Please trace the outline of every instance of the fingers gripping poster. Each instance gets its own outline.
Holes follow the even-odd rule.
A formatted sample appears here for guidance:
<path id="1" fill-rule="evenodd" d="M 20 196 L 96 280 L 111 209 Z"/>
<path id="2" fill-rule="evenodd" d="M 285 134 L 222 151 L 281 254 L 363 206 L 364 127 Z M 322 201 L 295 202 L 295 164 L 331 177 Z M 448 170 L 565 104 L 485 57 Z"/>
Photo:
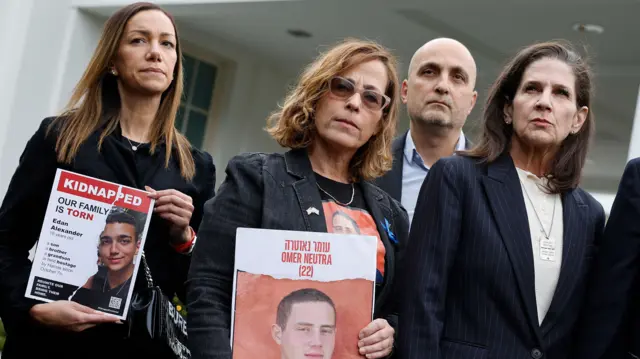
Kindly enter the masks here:
<path id="1" fill-rule="evenodd" d="M 377 238 L 373 236 L 238 228 L 236 240 L 234 282 L 233 286 L 231 343 L 234 359 L 244 359 L 260 357 L 294 359 L 311 357 L 320 359 L 339 358 L 360 358 L 357 345 L 359 332 L 372 321 L 376 271 Z"/>
<path id="2" fill-rule="evenodd" d="M 144 191 L 58 169 L 50 196 L 27 287 L 25 297 L 50 302 L 61 300 L 70 300 L 122 319 L 126 317 L 154 204 Z"/>

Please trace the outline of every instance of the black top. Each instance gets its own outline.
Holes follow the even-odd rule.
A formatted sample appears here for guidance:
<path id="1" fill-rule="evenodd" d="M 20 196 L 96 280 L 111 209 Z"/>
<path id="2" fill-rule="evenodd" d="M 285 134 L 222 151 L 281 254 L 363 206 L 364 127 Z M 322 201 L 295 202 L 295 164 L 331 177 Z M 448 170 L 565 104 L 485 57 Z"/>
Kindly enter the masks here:
<path id="1" fill-rule="evenodd" d="M 324 201 L 332 201 L 344 207 L 355 208 L 367 211 L 367 206 L 364 200 L 361 187 L 359 184 L 355 184 L 345 183 L 335 181 L 320 175 L 314 171 L 314 173 L 320 192 L 321 199 Z M 353 192 L 353 199 L 351 202 L 352 194 Z"/>
<path id="2" fill-rule="evenodd" d="M 125 303 L 130 287 L 132 281 L 131 277 L 112 289 L 108 279 L 108 270 L 106 266 L 98 266 L 98 270 L 93 277 L 90 288 L 79 288 L 73 295 L 71 299 L 83 305 L 113 314 L 120 315 L 124 312 L 124 305 L 113 305 Z"/>
<path id="3" fill-rule="evenodd" d="M 140 173 L 145 173 L 151 169 L 154 163 L 154 156 L 149 156 L 150 144 L 146 143 L 142 143 L 131 140 L 123 136 L 120 136 L 121 143 L 126 147 L 132 148 L 132 153 L 133 153 L 136 167 L 136 170 Z M 134 145 L 137 150 L 133 150 Z"/>
<path id="4" fill-rule="evenodd" d="M 596 243 L 597 251 L 589 278 L 585 302 L 581 310 L 581 317 L 575 334 L 576 351 L 569 357 L 573 358 L 600 359 L 637 358 L 640 354 L 640 157 L 629 161 L 623 173 L 615 199 L 612 206 L 601 243 Z"/>
<path id="5" fill-rule="evenodd" d="M 363 195 L 361 185 L 357 184 L 341 183 L 322 176 L 314 172 L 322 201 L 328 232 L 337 233 L 371 235 L 377 237 L 377 264 L 376 283 L 379 285 L 383 283 L 384 279 L 385 256 L 386 252 L 378 231 L 377 226 L 369 211 Z"/>
<path id="6" fill-rule="evenodd" d="M 28 142 L 20 158 L 19 164 L 13 176 L 0 210 L 0 314 L 8 334 L 3 358 L 25 357 L 25 351 L 35 356 L 62 357 L 82 356 L 83 344 L 89 351 L 86 357 L 94 357 L 104 351 L 95 350 L 97 343 L 123 336 L 126 325 L 101 325 L 79 334 L 75 334 L 43 327 L 33 322 L 27 311 L 38 301 L 28 299 L 24 296 L 31 265 L 27 255 L 38 239 L 57 168 L 140 189 L 147 185 L 156 190 L 175 189 L 192 197 L 194 208 L 190 224 L 197 232 L 201 219 L 204 202 L 214 196 L 215 168 L 210 154 L 193 148 L 191 152 L 196 166 L 196 175 L 190 182 L 181 177 L 179 166 L 173 154 L 170 158 L 169 165 L 165 168 L 165 143 L 160 143 L 152 154 L 144 145 L 134 153 L 122 135 L 119 127 L 105 139 L 99 152 L 98 147 L 99 136 L 104 127 L 99 128 L 82 144 L 72 165 L 59 163 L 56 158 L 55 147 L 58 132 L 55 127 L 46 137 L 47 128 L 54 118 L 46 118 Z M 168 236 L 170 224 L 158 216 L 153 214 L 150 224 L 145 245 L 146 258 L 155 282 L 169 297 L 176 293 L 184 299 L 184 283 L 190 263 L 190 256 L 177 253 L 170 245 Z M 138 275 L 135 287 L 145 285 L 144 275 Z M 119 342 L 110 342 L 111 347 Z"/>

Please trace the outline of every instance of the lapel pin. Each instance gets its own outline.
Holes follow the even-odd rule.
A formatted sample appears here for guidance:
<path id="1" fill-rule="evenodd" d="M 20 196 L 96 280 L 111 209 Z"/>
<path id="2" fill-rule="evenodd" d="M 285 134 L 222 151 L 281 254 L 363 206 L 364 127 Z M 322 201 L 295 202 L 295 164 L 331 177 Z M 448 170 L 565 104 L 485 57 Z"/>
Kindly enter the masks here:
<path id="1" fill-rule="evenodd" d="M 391 227 L 391 225 L 387 219 L 388 218 L 384 218 L 384 223 L 381 223 L 387 234 L 390 240 L 394 242 L 394 243 L 398 243 L 398 240 L 396 239 L 394 234 L 390 227 Z"/>
<path id="2" fill-rule="evenodd" d="M 306 211 L 308 215 L 315 214 L 315 215 L 319 215 L 319 210 L 317 208 L 313 207 L 309 207 Z"/>

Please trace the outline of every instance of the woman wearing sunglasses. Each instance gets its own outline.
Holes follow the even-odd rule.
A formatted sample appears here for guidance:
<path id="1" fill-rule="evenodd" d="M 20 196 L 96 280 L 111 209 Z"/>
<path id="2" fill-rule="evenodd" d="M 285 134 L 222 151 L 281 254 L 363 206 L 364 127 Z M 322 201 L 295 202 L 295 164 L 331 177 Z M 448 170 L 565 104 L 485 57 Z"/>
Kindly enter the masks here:
<path id="1" fill-rule="evenodd" d="M 352 341 L 367 358 L 387 357 L 392 351 L 397 320 L 391 290 L 395 269 L 394 263 L 399 245 L 408 235 L 408 217 L 401 205 L 368 181 L 389 170 L 392 164 L 391 143 L 396 129 L 398 105 L 398 85 L 395 59 L 386 49 L 376 43 L 348 39 L 318 57 L 303 73 L 297 85 L 288 95 L 282 108 L 270 116 L 268 132 L 282 146 L 291 149 L 284 154 L 245 154 L 237 156 L 230 161 L 226 170 L 226 178 L 216 197 L 205 205 L 205 213 L 187 282 L 188 324 L 190 349 L 194 358 L 231 358 L 229 339 L 230 335 L 231 306 L 236 228 L 243 227 L 323 232 L 333 232 L 332 213 L 339 211 L 351 213 L 363 233 L 367 228 L 378 236 L 377 282 L 373 321 Z"/>

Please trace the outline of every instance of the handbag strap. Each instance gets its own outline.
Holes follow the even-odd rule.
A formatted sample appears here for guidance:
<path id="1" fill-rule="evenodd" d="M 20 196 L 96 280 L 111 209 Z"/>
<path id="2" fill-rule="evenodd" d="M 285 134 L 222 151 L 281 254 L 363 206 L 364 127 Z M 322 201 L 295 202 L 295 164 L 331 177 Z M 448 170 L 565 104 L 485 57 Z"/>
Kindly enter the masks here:
<path id="1" fill-rule="evenodd" d="M 153 286 L 153 281 L 149 267 L 148 267 L 144 251 L 143 249 L 141 257 L 147 283 L 148 288 L 154 287 Z"/>

